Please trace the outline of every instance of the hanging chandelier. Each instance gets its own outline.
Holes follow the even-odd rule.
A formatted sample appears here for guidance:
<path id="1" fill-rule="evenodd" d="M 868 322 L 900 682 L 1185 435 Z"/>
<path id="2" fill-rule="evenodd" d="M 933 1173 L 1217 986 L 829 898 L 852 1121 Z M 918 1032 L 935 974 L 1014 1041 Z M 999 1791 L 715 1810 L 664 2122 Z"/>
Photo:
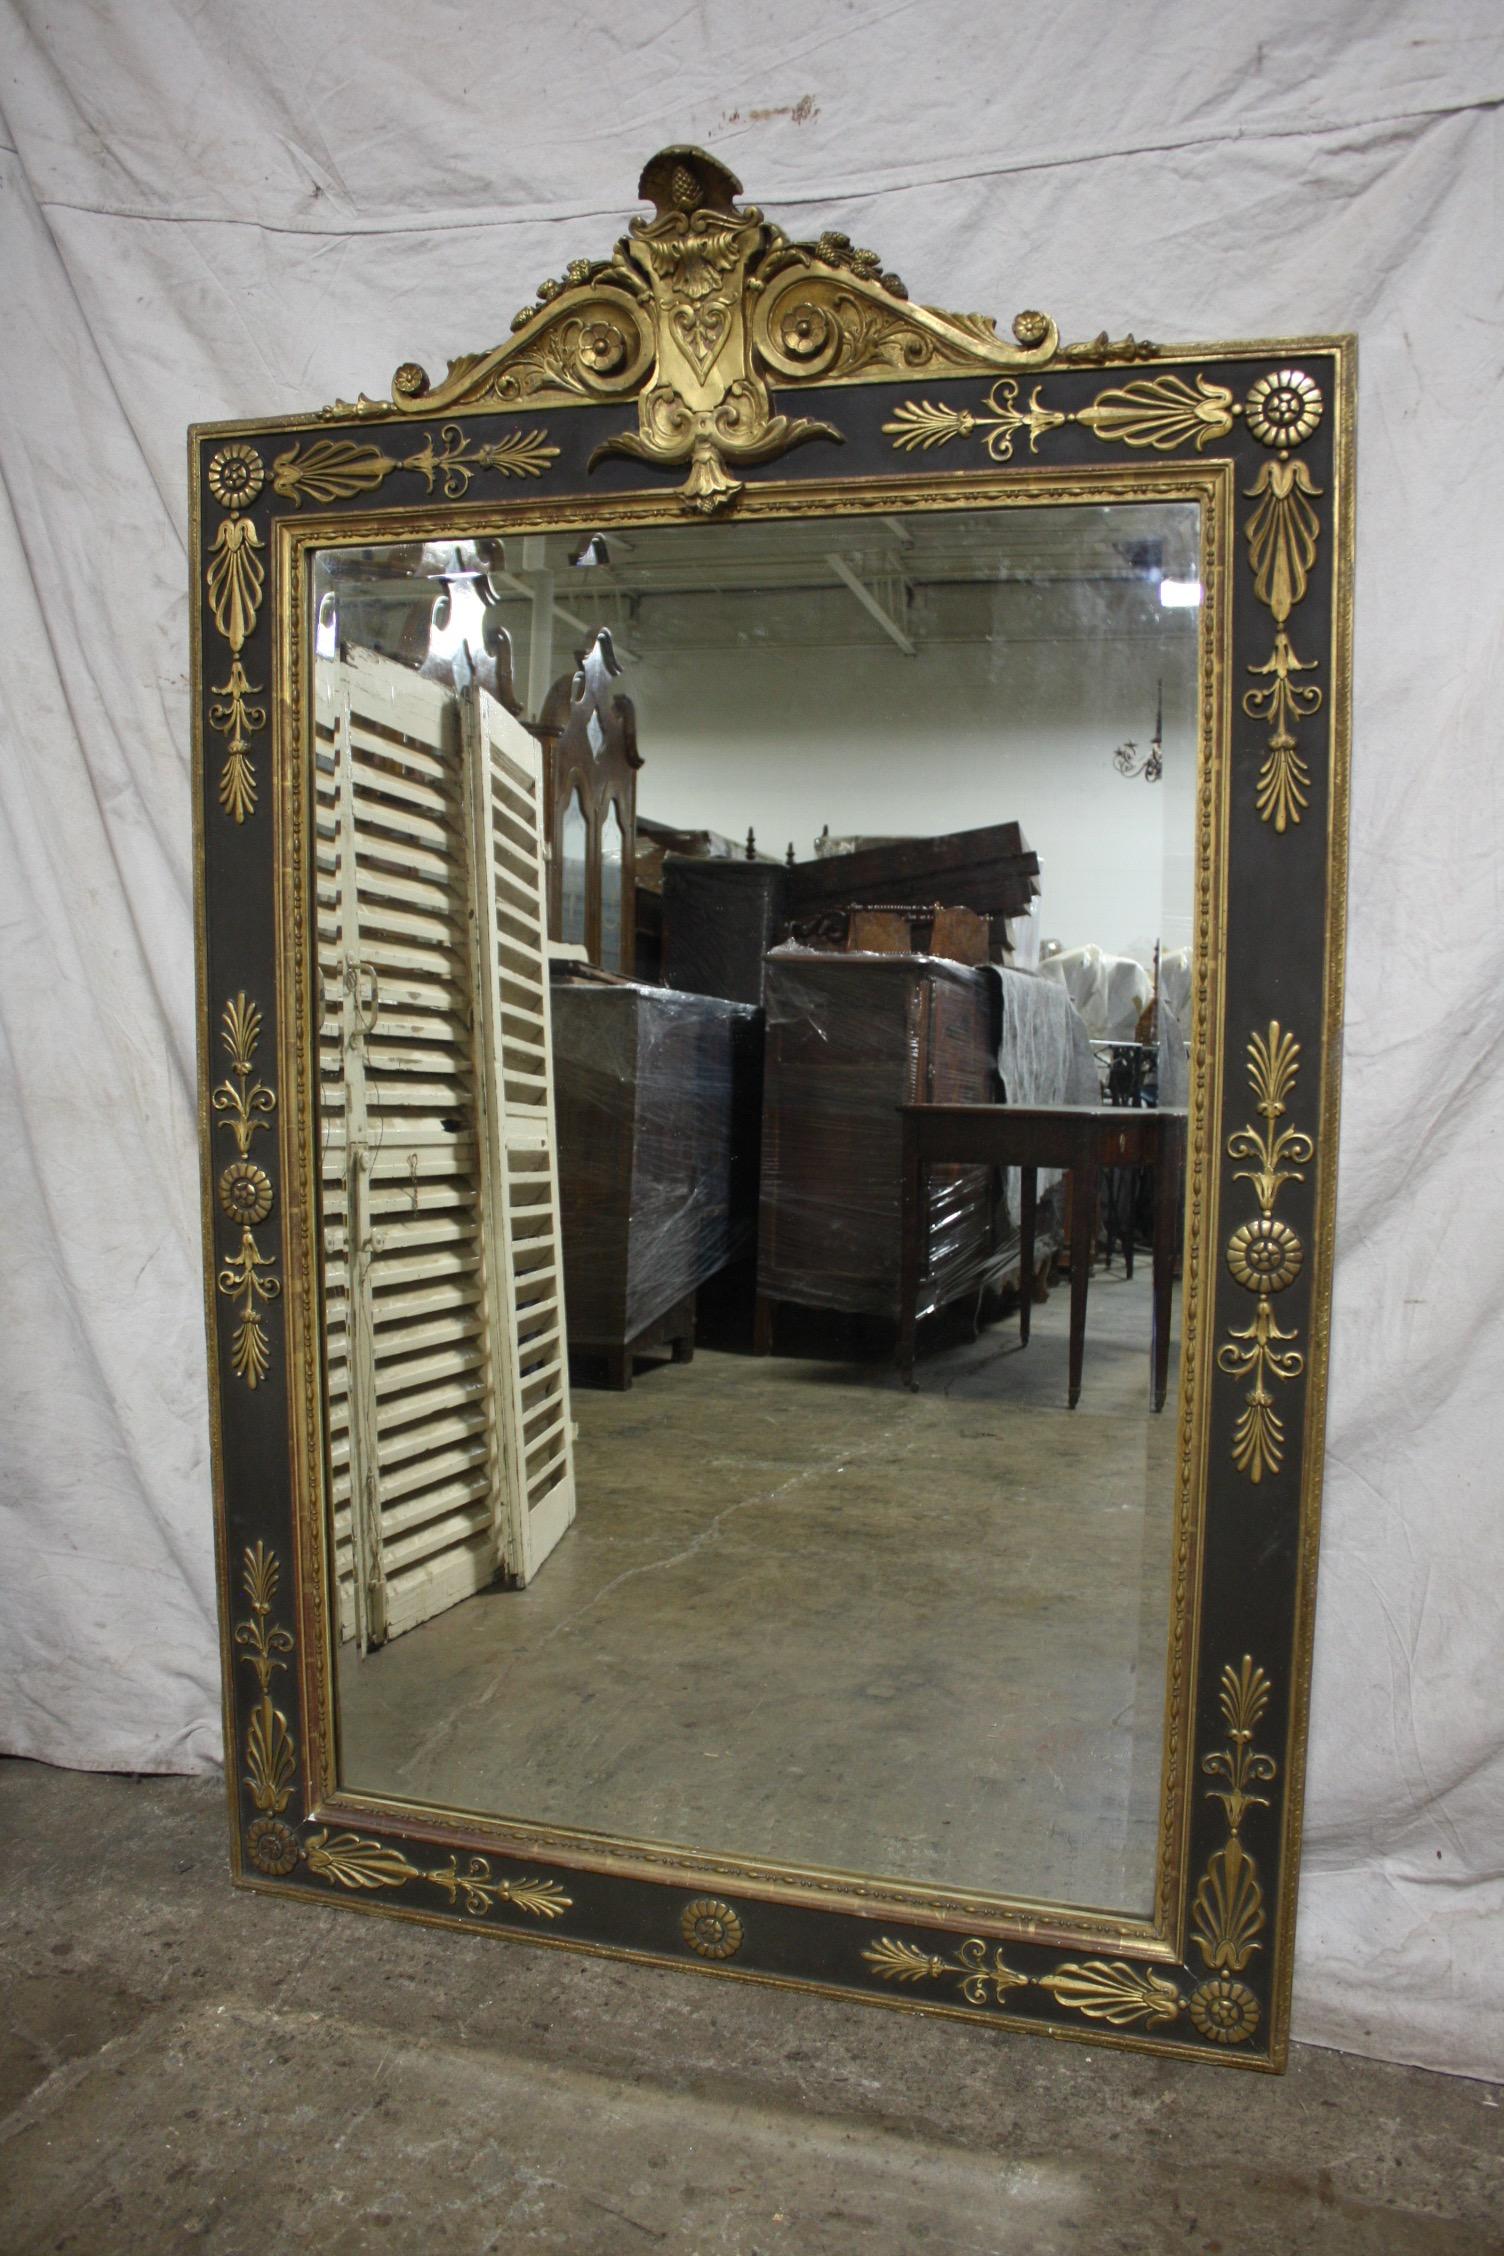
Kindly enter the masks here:
<path id="1" fill-rule="evenodd" d="M 1163 689 L 1162 677 L 1158 685 L 1156 718 L 1153 736 L 1147 752 L 1140 757 L 1134 740 L 1127 740 L 1112 753 L 1113 764 L 1118 773 L 1128 778 L 1141 777 L 1149 783 L 1159 782 L 1163 773 Z"/>

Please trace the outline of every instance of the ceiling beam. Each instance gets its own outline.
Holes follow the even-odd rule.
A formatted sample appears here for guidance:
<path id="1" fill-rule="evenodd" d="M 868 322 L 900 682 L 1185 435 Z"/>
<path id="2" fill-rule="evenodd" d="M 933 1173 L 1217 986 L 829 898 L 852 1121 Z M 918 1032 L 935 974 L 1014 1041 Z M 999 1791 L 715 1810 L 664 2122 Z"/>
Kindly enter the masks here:
<path id="1" fill-rule="evenodd" d="M 589 621 L 559 601 L 551 592 L 553 573 L 546 572 L 521 576 L 505 568 L 492 566 L 485 575 L 496 588 L 506 590 L 537 605 L 547 595 L 552 614 L 578 633 L 588 637 L 608 623 L 603 618 L 593 628 Z M 611 631 L 616 655 L 624 661 L 630 660 L 634 654 L 624 646 L 613 627 Z"/>
<path id="2" fill-rule="evenodd" d="M 897 646 L 909 657 L 916 656 L 916 645 L 871 589 L 862 580 L 846 559 L 838 553 L 829 552 L 825 561 Z"/>

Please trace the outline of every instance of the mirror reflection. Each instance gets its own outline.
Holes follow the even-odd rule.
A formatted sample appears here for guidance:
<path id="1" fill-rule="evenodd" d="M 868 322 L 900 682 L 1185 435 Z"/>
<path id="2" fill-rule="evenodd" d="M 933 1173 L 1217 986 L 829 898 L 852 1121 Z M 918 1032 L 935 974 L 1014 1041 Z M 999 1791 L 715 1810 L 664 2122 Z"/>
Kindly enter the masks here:
<path id="1" fill-rule="evenodd" d="M 886 516 L 651 527 L 321 550 L 313 576 L 324 1298 L 341 1784 L 353 1790 L 726 1855 L 1147 1914 L 1155 1876 L 1173 1513 L 1197 754 L 1198 507 L 1170 503 L 911 511 Z"/>

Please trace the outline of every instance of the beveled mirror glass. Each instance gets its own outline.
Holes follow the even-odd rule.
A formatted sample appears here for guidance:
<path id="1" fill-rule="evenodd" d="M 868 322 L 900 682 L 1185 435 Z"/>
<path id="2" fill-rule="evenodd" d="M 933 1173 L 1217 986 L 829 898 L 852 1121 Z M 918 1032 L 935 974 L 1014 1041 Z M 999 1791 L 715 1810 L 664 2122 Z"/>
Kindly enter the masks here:
<path id="1" fill-rule="evenodd" d="M 790 245 L 702 152 L 673 150 L 643 174 L 654 215 L 519 316 L 511 343 L 315 421 L 197 432 L 207 1213 L 240 1874 L 333 1898 L 962 2014 L 1278 2066 L 1283 2053 L 1314 1546 L 1334 1147 L 1350 535 L 1351 351 L 1342 339 L 1176 352 L 932 313 L 843 236 Z"/>

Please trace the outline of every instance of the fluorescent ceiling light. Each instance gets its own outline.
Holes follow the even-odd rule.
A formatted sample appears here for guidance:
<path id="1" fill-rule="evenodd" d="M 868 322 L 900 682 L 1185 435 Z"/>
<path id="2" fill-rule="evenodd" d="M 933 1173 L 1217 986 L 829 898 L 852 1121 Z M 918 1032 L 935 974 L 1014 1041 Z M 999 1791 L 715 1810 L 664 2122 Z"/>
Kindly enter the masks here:
<path id="1" fill-rule="evenodd" d="M 1200 580 L 1180 580 L 1164 577 L 1159 582 L 1159 598 L 1161 606 L 1166 608 L 1199 607 L 1202 600 L 1202 586 Z"/>

